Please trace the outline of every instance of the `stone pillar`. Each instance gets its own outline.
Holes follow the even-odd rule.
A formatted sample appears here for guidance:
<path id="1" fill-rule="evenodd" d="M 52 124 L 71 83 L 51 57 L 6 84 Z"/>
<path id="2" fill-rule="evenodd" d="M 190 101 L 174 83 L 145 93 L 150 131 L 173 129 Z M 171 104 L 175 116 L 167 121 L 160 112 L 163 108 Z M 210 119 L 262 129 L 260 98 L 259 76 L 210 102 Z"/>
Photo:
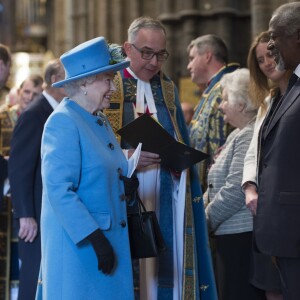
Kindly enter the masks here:
<path id="1" fill-rule="evenodd" d="M 128 25 L 136 18 L 142 15 L 141 8 L 141 1 L 139 0 L 127 0 L 126 3 L 126 7 L 123 7 L 123 10 L 126 11 L 126 16 L 128 21 Z"/>
<path id="2" fill-rule="evenodd" d="M 105 36 L 105 37 L 109 36 L 109 34 L 111 30 L 110 26 L 108 26 L 108 22 L 109 16 L 107 12 L 110 10 L 110 0 L 96 0 L 98 4 L 97 7 L 98 9 L 93 11 L 93 12 L 95 15 L 95 19 L 97 19 L 97 23 L 96 28 L 95 30 L 98 35 Z"/>
<path id="3" fill-rule="evenodd" d="M 54 0 L 53 5 L 53 9 L 54 13 L 50 23 L 50 27 L 51 29 L 47 32 L 51 32 L 51 41 L 49 42 L 49 46 L 55 56 L 59 56 L 66 51 L 72 48 L 74 44 L 73 25 L 72 13 L 73 13 L 73 0 Z"/>
<path id="4" fill-rule="evenodd" d="M 15 16 L 14 12 L 15 4 L 15 0 L 2 0 L 0 4 L 0 43 L 4 44 L 11 48 L 12 52 L 13 51 L 13 47 L 15 43 L 15 38 L 16 34 L 14 24 L 15 26 Z"/>
<path id="5" fill-rule="evenodd" d="M 195 10 L 186 10 L 181 12 L 180 12 L 182 28 L 181 31 L 181 36 L 182 36 L 180 49 L 181 63 L 179 72 L 181 77 L 184 76 L 190 76 L 188 69 L 187 71 L 187 67 L 189 60 L 189 55 L 187 49 L 187 48 L 191 41 L 198 37 L 199 33 L 197 29 L 200 17 L 199 19 L 199 11 Z"/>
<path id="6" fill-rule="evenodd" d="M 165 0 L 163 1 L 159 1 L 160 11 L 163 13 L 172 12 L 173 10 L 172 8 L 176 5 L 174 5 L 175 3 L 174 2 L 176 1 L 172 0 Z"/>
<path id="7" fill-rule="evenodd" d="M 126 5 L 124 0 L 111 0 L 112 7 L 111 7 L 109 23 L 108 26 L 112 28 L 111 36 L 110 37 L 110 42 L 116 42 L 114 43 L 122 44 L 124 40 L 123 38 L 124 32 L 124 23 L 126 8 L 122 6 Z"/>
<path id="8" fill-rule="evenodd" d="M 268 30 L 268 27 L 271 16 L 274 10 L 281 5 L 285 3 L 291 2 L 293 1 L 283 0 L 251 0 L 251 13 L 252 19 L 251 28 L 252 38 L 253 38 L 261 32 L 264 31 Z"/>
<path id="9" fill-rule="evenodd" d="M 99 8 L 98 1 L 96 0 L 88 0 L 90 1 L 86 1 L 86 10 L 87 18 L 86 22 L 87 30 L 87 39 L 91 39 L 96 37 L 97 35 L 98 37 L 97 31 L 97 27 L 99 19 Z"/>
<path id="10" fill-rule="evenodd" d="M 251 3 L 251 12 L 252 18 L 251 27 L 252 39 L 260 33 L 260 32 L 268 30 L 268 26 L 272 11 L 271 4 L 272 0 L 252 0 Z"/>

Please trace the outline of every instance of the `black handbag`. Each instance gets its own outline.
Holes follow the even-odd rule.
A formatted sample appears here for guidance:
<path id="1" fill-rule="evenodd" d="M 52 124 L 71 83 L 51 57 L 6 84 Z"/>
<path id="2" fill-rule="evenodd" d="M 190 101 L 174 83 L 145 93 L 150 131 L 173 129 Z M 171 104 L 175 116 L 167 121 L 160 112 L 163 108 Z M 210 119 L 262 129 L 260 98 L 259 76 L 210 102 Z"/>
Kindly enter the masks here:
<path id="1" fill-rule="evenodd" d="M 151 257 L 156 257 L 167 248 L 166 247 L 159 225 L 155 211 L 147 211 L 144 205 L 138 195 L 137 195 L 136 199 L 138 208 L 138 212 L 132 213 L 131 212 L 127 214 L 128 220 L 129 242 L 130 240 L 131 257 L 134 259 L 146 258 Z"/>

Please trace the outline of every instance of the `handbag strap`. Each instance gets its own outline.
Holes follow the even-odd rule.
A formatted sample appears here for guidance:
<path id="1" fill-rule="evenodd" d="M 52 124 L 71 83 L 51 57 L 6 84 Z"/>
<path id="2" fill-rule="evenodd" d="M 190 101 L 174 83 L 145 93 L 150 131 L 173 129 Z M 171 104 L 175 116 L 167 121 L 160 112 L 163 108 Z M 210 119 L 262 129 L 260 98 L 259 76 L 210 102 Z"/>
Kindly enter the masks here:
<path id="1" fill-rule="evenodd" d="M 142 201 L 139 196 L 138 192 L 136 190 L 136 197 L 135 197 L 137 202 L 139 218 L 140 220 L 140 225 L 143 232 L 145 232 L 143 221 L 143 217 L 142 212 L 147 212 L 147 211 Z"/>
<path id="2" fill-rule="evenodd" d="M 139 213 L 143 211 L 143 212 L 147 212 L 147 211 L 142 201 L 139 196 L 138 192 L 136 192 L 136 198 L 139 209 Z"/>

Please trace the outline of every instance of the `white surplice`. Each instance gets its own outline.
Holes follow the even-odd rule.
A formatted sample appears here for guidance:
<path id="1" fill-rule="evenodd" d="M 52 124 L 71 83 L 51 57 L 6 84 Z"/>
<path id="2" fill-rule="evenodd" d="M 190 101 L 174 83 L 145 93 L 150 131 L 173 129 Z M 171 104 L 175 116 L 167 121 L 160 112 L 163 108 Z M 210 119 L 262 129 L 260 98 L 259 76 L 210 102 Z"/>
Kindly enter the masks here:
<path id="1" fill-rule="evenodd" d="M 182 296 L 183 264 L 184 227 L 185 198 L 186 190 L 186 170 L 181 173 L 180 180 L 173 177 L 173 192 L 172 190 L 173 200 L 172 206 L 173 212 L 173 265 L 174 279 L 173 300 L 181 300 Z M 139 194 L 147 210 L 154 210 L 159 220 L 160 212 L 160 165 L 152 165 L 137 173 L 139 181 Z M 157 300 L 158 270 L 158 258 L 140 259 L 140 300 Z M 138 79 L 131 70 L 127 68 L 128 72 L 137 80 L 137 96 L 136 105 L 133 104 L 135 119 L 140 113 L 144 113 L 148 110 L 156 120 L 157 118 L 157 113 L 150 83 Z"/>

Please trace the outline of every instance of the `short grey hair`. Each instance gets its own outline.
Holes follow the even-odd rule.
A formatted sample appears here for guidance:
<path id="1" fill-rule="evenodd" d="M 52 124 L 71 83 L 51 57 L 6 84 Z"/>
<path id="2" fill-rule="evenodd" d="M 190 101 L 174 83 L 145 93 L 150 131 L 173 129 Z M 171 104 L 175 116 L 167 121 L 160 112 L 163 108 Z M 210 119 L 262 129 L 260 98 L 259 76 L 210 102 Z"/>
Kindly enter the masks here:
<path id="1" fill-rule="evenodd" d="M 188 47 L 188 52 L 192 49 L 190 48 L 196 47 L 198 54 L 203 54 L 205 51 L 210 50 L 213 54 L 215 57 L 217 61 L 227 64 L 228 62 L 228 50 L 226 44 L 223 39 L 222 39 L 216 35 L 211 34 L 207 34 L 199 37 L 191 41 Z"/>
<path id="2" fill-rule="evenodd" d="M 70 98 L 80 92 L 81 90 L 80 86 L 83 84 L 87 83 L 91 84 L 92 83 L 97 79 L 97 75 L 94 75 L 87 77 L 72 81 L 65 83 L 63 87 L 65 92 Z"/>
<path id="3" fill-rule="evenodd" d="M 144 16 L 136 19 L 132 22 L 128 29 L 128 41 L 132 44 L 135 40 L 137 33 L 142 29 L 146 29 L 161 30 L 166 36 L 166 30 L 162 23 L 158 20 L 150 17 Z"/>
<path id="4" fill-rule="evenodd" d="M 300 2 L 294 2 L 290 3 L 284 4 L 279 7 L 273 12 L 272 17 L 270 21 L 270 26 L 283 27 L 286 35 L 290 36 L 296 33 L 300 28 Z"/>
<path id="5" fill-rule="evenodd" d="M 221 88 L 226 90 L 228 97 L 228 102 L 231 104 L 244 104 L 245 107 L 244 110 L 245 113 L 253 112 L 254 115 L 257 111 L 257 110 L 253 105 L 249 95 L 250 71 L 246 68 L 242 68 L 226 74 L 221 78 L 220 82 Z"/>

